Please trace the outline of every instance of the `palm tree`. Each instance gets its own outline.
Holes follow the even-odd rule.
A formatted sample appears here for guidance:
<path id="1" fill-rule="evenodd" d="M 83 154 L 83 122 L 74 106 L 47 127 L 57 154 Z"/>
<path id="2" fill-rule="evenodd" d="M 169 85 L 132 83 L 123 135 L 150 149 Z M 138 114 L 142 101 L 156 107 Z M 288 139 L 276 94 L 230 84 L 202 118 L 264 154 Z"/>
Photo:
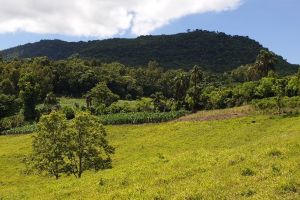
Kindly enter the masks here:
<path id="1" fill-rule="evenodd" d="M 275 65 L 277 62 L 278 61 L 274 53 L 271 52 L 266 50 L 261 50 L 259 55 L 257 56 L 256 60 L 255 65 L 257 72 L 261 78 L 267 76 L 270 71 L 275 71 Z"/>
<path id="2" fill-rule="evenodd" d="M 189 85 L 189 78 L 185 72 L 180 72 L 174 79 L 174 85 L 175 99 L 178 100 L 183 100 L 184 98 Z"/>
<path id="3" fill-rule="evenodd" d="M 190 75 L 191 84 L 192 86 L 197 87 L 200 81 L 202 81 L 203 77 L 203 73 L 201 69 L 198 65 L 195 65 L 191 71 L 191 77 Z"/>

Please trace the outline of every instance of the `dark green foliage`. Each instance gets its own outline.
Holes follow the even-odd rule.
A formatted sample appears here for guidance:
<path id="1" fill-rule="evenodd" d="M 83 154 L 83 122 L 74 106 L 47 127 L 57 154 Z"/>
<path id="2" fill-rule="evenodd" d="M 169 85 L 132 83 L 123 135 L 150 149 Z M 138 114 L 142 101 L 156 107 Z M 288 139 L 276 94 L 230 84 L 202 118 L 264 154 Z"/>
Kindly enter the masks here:
<path id="1" fill-rule="evenodd" d="M 44 104 L 49 105 L 53 105 L 51 106 L 57 105 L 59 104 L 59 100 L 55 97 L 57 96 L 52 92 L 51 92 L 49 93 L 48 93 L 44 101 Z"/>
<path id="2" fill-rule="evenodd" d="M 99 83 L 87 93 L 87 96 L 88 100 L 86 101 L 90 101 L 90 105 L 88 107 L 92 105 L 93 104 L 98 105 L 103 104 L 107 106 L 111 105 L 111 104 L 119 99 L 119 96 L 115 94 L 107 87 L 106 83 L 102 83 Z"/>
<path id="3" fill-rule="evenodd" d="M 3 134 L 8 134 L 7 131 L 13 129 L 17 127 L 19 127 L 25 124 L 24 118 L 23 115 L 22 115 L 18 114 L 20 115 L 15 115 L 8 117 L 7 117 L 0 119 L 0 135 Z"/>
<path id="4" fill-rule="evenodd" d="M 30 73 L 29 74 L 25 74 L 19 81 L 19 83 L 18 85 L 20 89 L 20 96 L 23 102 L 24 116 L 26 121 L 27 120 L 35 120 L 37 116 L 37 114 L 36 109 L 35 109 L 39 99 L 40 90 L 40 86 L 37 82 L 37 78 L 34 74 Z"/>
<path id="5" fill-rule="evenodd" d="M 29 44 L 6 50 L 1 52 L 4 58 L 12 58 L 16 56 L 20 58 L 47 56 L 51 59 L 59 60 L 68 58 L 72 55 L 76 54 L 83 58 L 96 59 L 102 62 L 119 62 L 131 66 L 145 66 L 151 60 L 156 60 L 163 68 L 181 68 L 190 69 L 195 65 L 200 65 L 211 71 L 220 72 L 229 71 L 239 66 L 254 62 L 256 57 L 263 48 L 259 43 L 246 37 L 236 36 L 230 36 L 222 33 L 197 30 L 192 32 L 173 35 L 149 36 L 142 36 L 135 39 L 112 39 L 99 41 L 79 42 L 66 42 L 58 40 L 43 40 L 37 43 Z M 293 66 L 289 64 L 280 57 L 280 62 L 290 70 L 294 70 Z"/>
<path id="6" fill-rule="evenodd" d="M 70 107 L 66 107 L 68 106 L 64 107 L 63 106 L 63 110 L 62 108 L 64 115 L 65 113 L 65 117 L 68 119 L 66 120 L 70 120 L 74 118 L 75 118 L 75 111 Z"/>
<path id="7" fill-rule="evenodd" d="M 16 113 L 20 110 L 20 107 L 21 103 L 19 99 L 15 99 L 17 98 L 14 96 L 6 95 L 4 94 L 0 94 L 0 119 L 4 117 L 6 117 L 12 115 Z"/>

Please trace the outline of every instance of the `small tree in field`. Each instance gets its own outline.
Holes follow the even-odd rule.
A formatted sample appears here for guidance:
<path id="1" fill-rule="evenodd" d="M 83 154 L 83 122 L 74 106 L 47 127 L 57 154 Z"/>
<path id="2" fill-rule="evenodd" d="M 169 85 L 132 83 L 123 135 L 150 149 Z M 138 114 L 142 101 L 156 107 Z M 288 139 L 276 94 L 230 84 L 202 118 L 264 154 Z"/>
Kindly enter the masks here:
<path id="1" fill-rule="evenodd" d="M 103 126 L 97 118 L 87 113 L 79 113 L 73 120 L 71 126 L 69 134 L 70 135 L 69 148 L 67 154 L 68 161 L 68 165 L 67 172 L 74 174 L 78 178 L 80 178 L 83 172 L 90 169 L 98 170 L 112 167 L 111 166 L 111 162 L 110 155 L 114 152 L 114 148 L 110 146 L 105 138 L 106 136 L 106 132 Z"/>
<path id="2" fill-rule="evenodd" d="M 45 172 L 52 176 L 55 176 L 57 180 L 62 173 L 73 174 L 78 178 L 80 178 L 83 172 L 90 169 L 98 170 L 111 167 L 111 160 L 109 155 L 114 152 L 114 148 L 110 146 L 105 138 L 106 134 L 104 127 L 99 122 L 97 118 L 87 113 L 80 113 L 72 120 L 68 122 L 64 114 L 57 112 L 53 112 L 48 115 L 42 117 L 38 125 L 38 131 L 33 141 L 33 153 L 30 158 L 30 163 L 33 168 L 41 172 Z"/>
<path id="3" fill-rule="evenodd" d="M 64 115 L 57 112 L 53 112 L 49 115 L 43 116 L 40 121 L 38 125 L 38 129 L 37 134 L 34 138 L 33 143 L 33 153 L 31 157 L 31 163 L 35 169 L 41 172 L 47 172 L 49 175 L 54 176 L 58 179 L 61 173 L 65 171 L 66 164 L 64 159 L 66 151 L 68 150 L 68 139 L 66 134 L 67 126 L 67 122 Z"/>
<path id="4" fill-rule="evenodd" d="M 281 114 L 282 112 L 283 103 L 282 100 L 285 94 L 285 87 L 286 83 L 284 79 L 277 79 L 275 83 L 272 88 L 276 96 L 275 98 L 277 107 L 278 114 Z"/>

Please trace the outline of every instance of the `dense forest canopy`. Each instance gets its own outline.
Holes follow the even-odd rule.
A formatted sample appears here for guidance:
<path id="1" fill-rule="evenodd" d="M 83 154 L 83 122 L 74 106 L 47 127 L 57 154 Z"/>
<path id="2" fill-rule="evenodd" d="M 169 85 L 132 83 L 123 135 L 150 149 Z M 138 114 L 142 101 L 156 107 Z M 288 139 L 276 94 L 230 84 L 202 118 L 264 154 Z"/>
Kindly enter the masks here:
<path id="1" fill-rule="evenodd" d="M 160 63 L 161 67 L 169 69 L 192 69 L 193 65 L 198 65 L 211 72 L 220 72 L 231 71 L 239 66 L 254 62 L 259 53 L 264 47 L 256 41 L 252 40 L 247 37 L 226 35 L 225 33 L 204 31 L 200 30 L 196 30 L 191 32 L 172 35 L 146 36 L 141 36 L 135 39 L 113 39 L 84 42 L 66 42 L 58 40 L 43 40 L 36 43 L 28 44 L 5 50 L 0 53 L 4 59 L 19 58 L 29 58 L 45 56 L 52 60 L 57 60 L 66 59 L 72 56 L 76 56 L 87 59 L 94 59 L 104 63 L 118 62 L 128 66 L 137 67 L 146 65 L 151 60 L 155 60 Z M 289 64 L 282 57 L 277 56 L 278 60 L 277 69 L 283 73 L 296 72 L 297 66 Z"/>
<path id="2" fill-rule="evenodd" d="M 278 75 L 275 67 L 278 62 L 278 57 L 273 53 L 262 49 L 254 62 L 240 67 L 228 73 L 218 74 L 207 71 L 201 66 L 196 65 L 190 70 L 175 69 L 169 70 L 162 68 L 157 61 L 150 61 L 145 67 L 128 67 L 122 64 L 115 62 L 107 64 L 94 60 L 85 60 L 75 57 L 57 61 L 52 61 L 45 57 L 6 61 L 0 61 L 0 97 L 1 117 L 7 117 L 17 113 L 21 107 L 26 121 L 35 120 L 39 114 L 51 110 L 48 105 L 56 104 L 46 102 L 55 102 L 55 96 L 77 97 L 86 99 L 86 108 L 94 112 L 98 109 L 98 113 L 119 112 L 112 105 L 119 100 L 138 100 L 144 97 L 150 98 L 155 111 L 161 112 L 184 109 L 193 110 L 231 107 L 248 103 L 252 100 L 280 95 L 296 96 L 300 91 L 300 74 L 284 77 Z M 45 110 L 37 111 L 35 106 L 42 103 L 46 105 Z M 144 106 L 141 111 L 150 110 Z"/>

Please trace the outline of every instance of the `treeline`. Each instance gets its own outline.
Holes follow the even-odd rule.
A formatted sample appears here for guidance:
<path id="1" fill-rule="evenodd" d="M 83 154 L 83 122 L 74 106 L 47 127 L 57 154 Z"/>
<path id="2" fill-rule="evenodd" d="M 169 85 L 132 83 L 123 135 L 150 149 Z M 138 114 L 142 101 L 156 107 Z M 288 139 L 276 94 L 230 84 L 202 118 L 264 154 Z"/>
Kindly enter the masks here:
<path id="1" fill-rule="evenodd" d="M 300 94 L 300 73 L 282 78 L 277 75 L 275 66 L 278 61 L 276 56 L 271 52 L 262 50 L 254 62 L 228 73 L 218 74 L 208 72 L 199 66 L 195 66 L 191 71 L 177 70 L 167 70 L 163 68 L 155 61 L 150 61 L 147 66 L 138 68 L 127 67 L 119 63 L 106 64 L 92 60 L 83 60 L 76 57 L 58 61 L 52 61 L 45 57 L 0 62 L 0 119 L 17 115 L 13 121 L 17 123 L 20 118 L 18 114 L 21 111 L 25 121 L 32 121 L 37 120 L 41 114 L 48 113 L 53 109 L 58 109 L 56 96 L 81 97 L 86 98 L 86 105 L 83 109 L 99 115 L 123 112 L 131 112 L 127 105 L 116 107 L 117 100 L 138 100 L 141 105 L 136 111 L 141 112 L 159 112 L 176 111 L 184 109 L 193 111 L 205 109 L 223 108 L 237 106 L 249 103 L 254 99 L 260 99 L 270 97 L 296 96 Z M 43 104 L 44 108 L 36 109 L 37 104 Z M 149 102 L 141 97 L 150 97 Z"/>

